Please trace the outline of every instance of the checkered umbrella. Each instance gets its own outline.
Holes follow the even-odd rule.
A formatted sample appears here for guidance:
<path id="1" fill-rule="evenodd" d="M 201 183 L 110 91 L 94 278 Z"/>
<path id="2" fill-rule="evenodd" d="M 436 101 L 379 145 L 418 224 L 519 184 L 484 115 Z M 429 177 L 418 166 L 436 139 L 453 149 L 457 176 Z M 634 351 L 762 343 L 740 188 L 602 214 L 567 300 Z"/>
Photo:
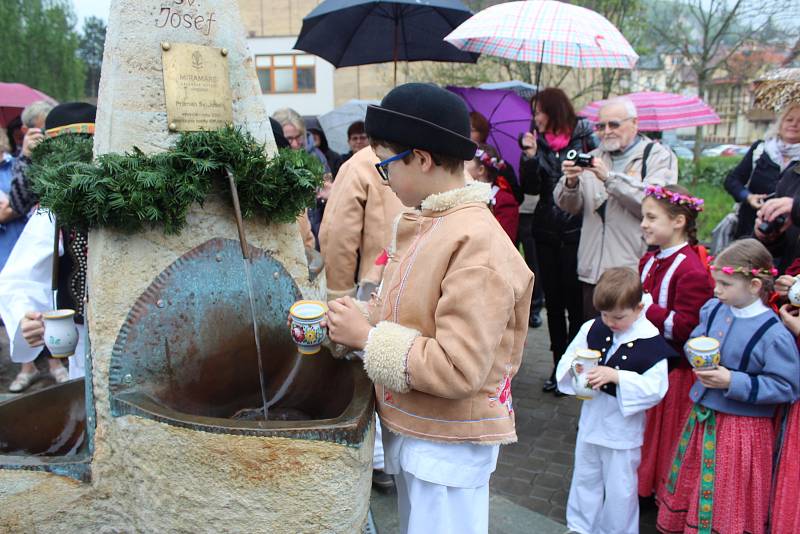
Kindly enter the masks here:
<path id="1" fill-rule="evenodd" d="M 650 91 L 644 91 L 624 95 L 633 102 L 637 110 L 638 118 L 638 128 L 642 131 L 661 131 L 673 129 L 720 123 L 720 118 L 712 108 L 696 97 L 670 93 Z M 590 103 L 579 113 L 593 123 L 598 121 L 599 109 L 605 104 L 606 100 L 601 100 Z"/>
<path id="2" fill-rule="evenodd" d="M 474 15 L 446 36 L 445 40 L 462 50 L 495 56 L 516 61 L 534 62 L 584 68 L 632 68 L 639 57 L 619 30 L 600 14 L 585 8 L 553 0 L 530 0 L 503 3 L 492 6 Z"/>

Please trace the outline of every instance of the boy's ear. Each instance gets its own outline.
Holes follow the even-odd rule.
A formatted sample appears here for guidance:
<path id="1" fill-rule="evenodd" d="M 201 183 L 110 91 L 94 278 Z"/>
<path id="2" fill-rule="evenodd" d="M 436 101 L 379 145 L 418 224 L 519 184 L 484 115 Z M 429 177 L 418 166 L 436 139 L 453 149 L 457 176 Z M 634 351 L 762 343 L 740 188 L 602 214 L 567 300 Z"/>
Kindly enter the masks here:
<path id="1" fill-rule="evenodd" d="M 424 150 L 418 149 L 414 149 L 412 153 L 413 153 L 414 157 L 419 159 L 420 163 L 420 167 L 423 172 L 427 172 L 431 170 L 435 165 L 433 158 L 430 152 Z"/>
<path id="2" fill-rule="evenodd" d="M 639 302 L 635 307 L 634 309 L 636 313 L 641 313 L 641 312 L 644 308 L 644 304 L 643 302 Z"/>

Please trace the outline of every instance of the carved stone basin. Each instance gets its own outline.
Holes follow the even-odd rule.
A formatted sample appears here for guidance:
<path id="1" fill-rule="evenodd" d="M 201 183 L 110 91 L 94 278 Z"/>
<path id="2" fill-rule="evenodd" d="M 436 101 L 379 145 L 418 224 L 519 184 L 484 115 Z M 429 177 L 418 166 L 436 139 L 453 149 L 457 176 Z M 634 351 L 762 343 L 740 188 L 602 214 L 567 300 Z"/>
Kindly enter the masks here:
<path id="1" fill-rule="evenodd" d="M 122 328 L 112 354 L 109 384 L 112 412 L 115 416 L 132 414 L 183 427 L 210 432 L 252 435 L 276 435 L 359 444 L 371 414 L 372 388 L 359 364 L 335 359 L 325 350 L 314 356 L 300 356 L 285 326 L 289 308 L 302 295 L 282 264 L 263 251 L 251 247 L 251 267 L 268 402 L 273 410 L 303 414 L 305 420 L 240 420 L 231 418 L 240 410 L 262 406 L 257 356 L 243 262 L 238 242 L 224 239 L 212 239 L 187 253 L 162 272 L 136 302 Z"/>

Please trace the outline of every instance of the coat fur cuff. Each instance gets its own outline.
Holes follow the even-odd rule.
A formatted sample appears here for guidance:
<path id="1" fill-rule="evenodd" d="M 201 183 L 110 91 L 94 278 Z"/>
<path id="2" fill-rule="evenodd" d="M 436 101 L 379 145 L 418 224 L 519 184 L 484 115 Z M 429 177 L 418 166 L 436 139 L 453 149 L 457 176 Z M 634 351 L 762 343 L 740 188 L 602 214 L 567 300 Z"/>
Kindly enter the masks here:
<path id="1" fill-rule="evenodd" d="M 347 289 L 339 290 L 335 290 L 327 287 L 327 299 L 328 301 L 343 297 L 348 296 L 355 298 L 357 290 L 356 286 Z"/>
<path id="2" fill-rule="evenodd" d="M 421 335 L 419 331 L 391 322 L 383 321 L 371 330 L 364 352 L 364 367 L 371 380 L 386 387 L 395 392 L 404 393 L 410 390 L 407 368 L 407 362 L 408 354 L 416 338 Z"/>

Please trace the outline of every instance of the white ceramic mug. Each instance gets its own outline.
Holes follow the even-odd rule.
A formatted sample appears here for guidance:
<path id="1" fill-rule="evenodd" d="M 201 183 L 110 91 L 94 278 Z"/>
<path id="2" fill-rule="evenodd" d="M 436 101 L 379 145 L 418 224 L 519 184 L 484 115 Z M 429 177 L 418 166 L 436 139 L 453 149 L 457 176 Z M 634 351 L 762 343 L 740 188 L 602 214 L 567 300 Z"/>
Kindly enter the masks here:
<path id="1" fill-rule="evenodd" d="M 720 361 L 720 344 L 717 339 L 705 336 L 701 336 L 688 340 L 684 348 L 687 358 L 692 366 L 697 369 L 707 369 L 716 368 Z"/>
<path id="2" fill-rule="evenodd" d="M 787 293 L 788 300 L 793 306 L 800 307 L 800 276 L 797 276 L 793 284 L 789 289 Z"/>
<path id="3" fill-rule="evenodd" d="M 60 309 L 43 313 L 44 327 L 45 327 L 44 340 L 46 346 L 54 358 L 66 358 L 73 355 L 78 342 L 78 331 L 74 321 L 75 311 L 70 309 Z"/>
<path id="4" fill-rule="evenodd" d="M 572 382 L 577 398 L 583 400 L 590 400 L 594 398 L 597 392 L 589 385 L 587 376 L 590 371 L 598 366 L 603 355 L 598 351 L 590 349 L 578 349 L 571 364 L 572 376 Z"/>

